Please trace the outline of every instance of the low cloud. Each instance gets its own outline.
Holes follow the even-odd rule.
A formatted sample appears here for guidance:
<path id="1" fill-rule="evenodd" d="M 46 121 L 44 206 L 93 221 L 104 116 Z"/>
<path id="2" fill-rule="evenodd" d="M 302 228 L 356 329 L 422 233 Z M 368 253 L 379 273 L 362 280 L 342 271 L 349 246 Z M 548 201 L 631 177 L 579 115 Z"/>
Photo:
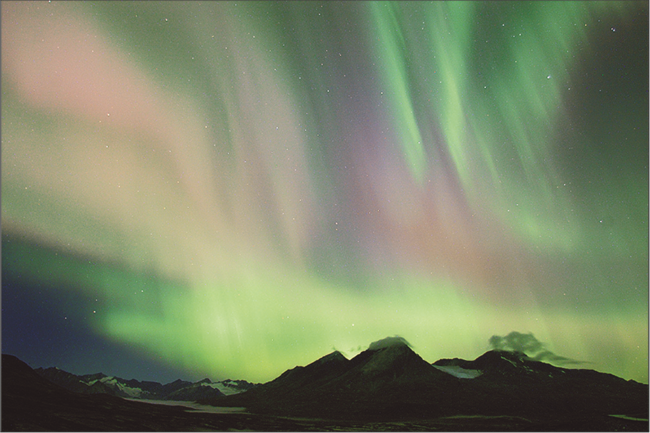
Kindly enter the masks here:
<path id="1" fill-rule="evenodd" d="M 489 340 L 490 349 L 497 350 L 516 351 L 525 353 L 530 358 L 537 361 L 542 361 L 560 365 L 583 364 L 587 362 L 575 360 L 558 355 L 545 348 L 545 344 L 541 342 L 531 333 L 525 334 L 514 331 L 505 336 L 501 336 L 493 335 Z"/>
<path id="2" fill-rule="evenodd" d="M 411 347 L 407 340 L 402 337 L 396 335 L 396 336 L 392 337 L 388 337 L 378 341 L 371 343 L 368 349 L 371 350 L 376 350 L 388 347 L 406 345 L 407 347 Z"/>

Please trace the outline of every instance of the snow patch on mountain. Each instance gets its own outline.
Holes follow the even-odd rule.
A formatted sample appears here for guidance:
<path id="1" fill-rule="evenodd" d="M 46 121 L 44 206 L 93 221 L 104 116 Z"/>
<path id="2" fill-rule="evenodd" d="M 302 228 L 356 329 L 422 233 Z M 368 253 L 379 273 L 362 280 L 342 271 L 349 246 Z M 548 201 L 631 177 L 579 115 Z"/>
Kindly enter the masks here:
<path id="1" fill-rule="evenodd" d="M 101 378 L 85 382 L 81 381 L 89 386 L 91 386 L 98 382 L 102 383 L 112 388 L 122 392 L 130 397 L 139 397 L 143 394 L 143 390 L 139 388 L 131 387 L 125 385 L 119 382 L 117 378 L 111 376 L 107 376 Z"/>
<path id="2" fill-rule="evenodd" d="M 459 366 L 454 365 L 442 366 L 436 365 L 432 365 L 437 369 L 453 376 L 462 379 L 472 379 L 478 377 L 484 373 L 480 370 L 466 369 Z"/>
<path id="3" fill-rule="evenodd" d="M 225 395 L 230 395 L 242 393 L 246 390 L 239 387 L 239 384 L 235 381 L 228 379 L 223 381 L 217 382 L 213 382 L 209 383 L 205 382 L 200 383 L 201 386 L 207 386 L 220 391 Z"/>

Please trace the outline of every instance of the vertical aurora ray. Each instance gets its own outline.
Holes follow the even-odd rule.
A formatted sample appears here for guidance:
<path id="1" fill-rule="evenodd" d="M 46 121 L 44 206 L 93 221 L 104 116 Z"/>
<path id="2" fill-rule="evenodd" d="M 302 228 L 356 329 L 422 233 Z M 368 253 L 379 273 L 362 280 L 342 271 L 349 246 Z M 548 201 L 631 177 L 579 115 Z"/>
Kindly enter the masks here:
<path id="1" fill-rule="evenodd" d="M 468 150 L 468 129 L 465 118 L 465 111 L 466 97 L 462 94 L 467 91 L 466 80 L 467 69 L 465 64 L 471 36 L 470 23 L 474 4 L 470 2 L 456 2 L 454 3 L 437 3 L 434 8 L 428 9 L 428 29 L 431 35 L 432 43 L 431 53 L 435 53 L 433 64 L 435 69 L 436 77 L 440 77 L 439 87 L 434 85 L 434 95 L 438 94 L 437 105 L 442 132 L 446 141 L 446 145 L 461 182 L 466 187 L 469 182 L 469 174 L 474 166 L 471 154 Z"/>
<path id="2" fill-rule="evenodd" d="M 560 355 L 591 362 L 596 369 L 647 382 L 647 180 L 647 39 L 641 47 L 637 35 L 647 36 L 647 5 L 623 2 L 341 2 L 186 2 L 10 2 L 2 7 L 2 201 L 3 277 L 15 287 L 6 299 L 21 301 L 26 291 L 52 300 L 62 291 L 79 297 L 75 326 L 90 330 L 97 339 L 122 344 L 150 359 L 161 360 L 194 376 L 269 381 L 288 368 L 308 363 L 336 348 L 351 356 L 371 341 L 397 334 L 406 338 L 425 359 L 478 356 L 486 349 L 489 336 L 529 331 Z M 55 302 L 47 317 L 71 315 Z M 607 63 L 603 46 L 617 54 L 616 64 Z M 76 347 L 68 356 L 91 356 Z"/>
<path id="3" fill-rule="evenodd" d="M 423 181 L 427 164 L 427 158 L 418 125 L 415 115 L 407 71 L 408 61 L 405 56 L 407 52 L 406 41 L 402 33 L 401 12 L 396 4 L 389 2 L 373 2 L 369 4 L 376 31 L 376 36 L 379 41 L 376 45 L 377 58 L 383 61 L 377 66 L 380 71 L 384 71 L 385 76 L 383 85 L 387 89 L 386 96 L 390 101 L 390 111 L 394 114 L 393 125 L 397 130 L 397 134 L 409 168 L 414 178 L 419 182 Z"/>

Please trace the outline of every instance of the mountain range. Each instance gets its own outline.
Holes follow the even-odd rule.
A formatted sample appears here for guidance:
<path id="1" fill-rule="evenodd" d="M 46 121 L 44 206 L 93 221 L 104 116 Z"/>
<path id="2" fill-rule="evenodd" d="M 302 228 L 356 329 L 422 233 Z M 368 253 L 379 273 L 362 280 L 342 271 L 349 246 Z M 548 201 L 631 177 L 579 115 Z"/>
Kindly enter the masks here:
<path id="1" fill-rule="evenodd" d="M 160 383 L 151 381 L 139 381 L 135 379 L 126 380 L 118 377 L 108 376 L 102 373 L 83 375 L 75 375 L 54 367 L 46 368 L 38 368 L 33 371 L 48 380 L 68 390 L 84 394 L 93 394 L 102 393 L 125 398 L 155 400 L 194 401 L 201 399 L 220 397 L 240 393 L 252 388 L 256 385 L 243 380 L 226 380 L 213 382 L 208 378 L 195 382 L 184 381 L 179 379 L 173 382 L 164 385 Z"/>
<path id="2" fill-rule="evenodd" d="M 242 406 L 255 413 L 337 419 L 354 419 L 392 421 L 407 419 L 418 420 L 446 417 L 515 417 L 536 423 L 548 420 L 573 420 L 618 415 L 645 421 L 646 429 L 648 414 L 648 385 L 591 370 L 562 368 L 529 358 L 524 353 L 492 350 L 472 361 L 457 359 L 442 359 L 431 364 L 424 360 L 410 348 L 407 341 L 392 337 L 375 343 L 349 361 L 340 352 L 334 352 L 304 367 L 297 367 L 286 372 L 273 381 L 258 386 L 244 393 L 224 398 L 204 399 L 202 403 L 223 406 Z"/>
<path id="3" fill-rule="evenodd" d="M 3 355 L 3 428 L 19 425 L 34 429 L 33 418 L 19 419 L 5 426 L 5 414 L 16 409 L 7 405 L 20 405 L 16 413 L 26 413 L 29 402 L 38 403 L 41 415 L 49 407 L 54 413 L 49 417 L 60 416 L 63 406 L 51 406 L 57 392 L 71 402 L 65 407 L 85 407 L 82 425 L 89 416 L 91 399 L 107 417 L 100 429 L 123 430 L 128 424 L 114 425 L 113 418 L 106 410 L 107 399 L 124 414 L 120 419 L 129 421 L 129 430 L 171 430 L 250 429 L 260 431 L 352 430 L 373 431 L 381 430 L 462 431 L 488 430 L 583 431 L 648 431 L 648 385 L 587 369 L 562 368 L 532 359 L 522 352 L 491 350 L 474 360 L 442 359 L 430 364 L 414 352 L 406 341 L 396 336 L 371 343 L 368 349 L 349 359 L 335 351 L 305 366 L 298 366 L 263 384 L 251 384 L 245 381 L 225 381 L 214 383 L 207 379 L 194 383 L 178 381 L 165 385 L 154 382 L 129 381 L 100 374 L 76 376 L 54 368 L 34 370 L 14 357 Z M 181 407 L 159 413 L 159 405 L 147 405 L 148 410 L 127 405 L 144 403 L 122 400 L 119 396 L 150 399 L 193 400 L 204 405 L 245 408 L 246 414 L 215 414 L 183 413 Z M 51 423 L 40 427 L 52 430 L 71 430 L 70 425 L 55 429 Z M 21 374 L 5 369 L 6 364 Z M 98 430 L 86 424 L 86 430 Z M 169 420 L 160 425 L 161 417 Z"/>

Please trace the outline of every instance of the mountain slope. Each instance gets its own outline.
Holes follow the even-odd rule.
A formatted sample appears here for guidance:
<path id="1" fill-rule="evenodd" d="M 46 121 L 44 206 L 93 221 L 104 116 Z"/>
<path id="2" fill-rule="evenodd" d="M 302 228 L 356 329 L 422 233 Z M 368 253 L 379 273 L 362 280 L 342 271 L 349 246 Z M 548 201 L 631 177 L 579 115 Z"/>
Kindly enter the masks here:
<path id="1" fill-rule="evenodd" d="M 343 376 L 339 380 L 348 384 L 356 384 L 373 388 L 380 387 L 390 382 L 393 385 L 417 382 L 424 382 L 449 379 L 434 368 L 405 344 L 396 344 L 387 346 L 379 345 L 375 342 L 365 351 L 356 356 L 351 362 L 352 368 Z"/>
<path id="2" fill-rule="evenodd" d="M 2 354 L 2 431 L 111 431 L 122 430 L 127 431 L 162 430 L 173 425 L 170 418 L 184 413 L 183 409 L 176 407 L 170 407 L 160 410 L 153 405 L 129 402 L 117 397 L 104 394 L 86 395 L 70 391 L 50 382 L 38 374 L 26 364 L 14 356 Z"/>
<path id="3" fill-rule="evenodd" d="M 38 375 L 45 378 L 51 382 L 71 391 L 87 394 L 92 394 L 103 393 L 111 395 L 116 395 L 116 391 L 112 388 L 99 381 L 99 378 L 107 376 L 100 373 L 99 375 L 92 375 L 94 376 L 98 376 L 91 385 L 81 377 L 57 368 L 53 367 L 48 369 L 38 368 L 34 370 Z"/>
<path id="4" fill-rule="evenodd" d="M 276 379 L 267 384 L 270 387 L 295 391 L 304 388 L 315 388 L 339 376 L 346 371 L 349 367 L 350 362 L 339 352 L 335 351 L 304 367 L 299 366 L 292 369 L 288 370 Z"/>
<path id="5" fill-rule="evenodd" d="M 350 363 L 340 352 L 336 351 L 321 358 L 306 366 L 298 366 L 285 372 L 274 380 L 255 387 L 241 394 L 229 396 L 225 399 L 209 399 L 203 400 L 209 404 L 232 406 L 252 405 L 262 410 L 270 402 L 280 403 L 308 398 L 318 392 L 319 388 L 327 384 L 347 371 Z"/>
<path id="6" fill-rule="evenodd" d="M 286 386 L 293 386 L 301 395 L 302 403 L 271 415 L 257 414 L 219 414 L 199 413 L 177 406 L 164 406 L 126 400 L 105 394 L 87 395 L 66 390 L 46 380 L 21 361 L 9 355 L 2 355 L 2 430 L 17 431 L 302 431 L 598 431 L 648 431 L 647 413 L 648 386 L 625 381 L 616 377 L 604 378 L 618 399 L 626 391 L 628 402 L 637 400 L 637 407 L 644 408 L 635 415 L 628 410 L 619 413 L 628 417 L 609 417 L 611 407 L 566 413 L 541 409 L 532 417 L 500 407 L 501 412 L 483 412 L 470 397 L 477 389 L 472 384 L 481 384 L 481 380 L 462 380 L 440 371 L 452 381 L 445 384 L 432 375 L 426 388 L 451 400 L 464 414 L 456 415 L 442 404 L 431 400 L 432 395 L 418 395 L 415 371 L 428 375 L 419 358 L 403 348 L 391 351 L 370 351 L 348 361 L 335 354 L 299 369 L 275 383 L 276 387 L 262 388 L 277 391 Z M 336 388 L 344 375 L 370 382 L 379 381 L 389 386 L 376 392 L 348 390 L 342 393 L 326 392 L 329 386 Z M 504 389 L 488 394 L 490 401 L 503 397 L 525 400 L 526 392 L 535 394 L 539 389 L 511 387 L 511 396 Z M 601 381 L 601 373 L 577 370 L 577 380 Z M 260 393 L 254 387 L 250 392 L 217 399 L 222 402 Z M 304 391 L 312 387 L 314 381 L 326 376 L 331 377 L 319 385 L 312 396 Z M 310 419 L 282 417 L 288 412 L 314 417 Z M 204 380 L 193 385 L 209 387 L 211 382 Z M 585 395 L 575 391 L 570 397 L 578 400 Z M 338 368 L 345 370 L 340 376 L 332 372 Z M 391 389 L 401 390 L 402 394 L 391 393 Z M 104 375 L 96 375 L 92 380 L 101 379 Z M 646 417 L 646 422 L 637 420 Z"/>
<path id="7" fill-rule="evenodd" d="M 408 419 L 419 420 L 443 417 L 513 417 L 536 423 L 571 423 L 576 419 L 593 420 L 617 414 L 639 419 L 648 419 L 648 386 L 591 370 L 559 368 L 530 358 L 519 352 L 490 351 L 472 361 L 457 359 L 440 360 L 432 364 L 427 363 L 404 342 L 392 338 L 373 343 L 367 350 L 348 360 L 336 352 L 326 356 L 309 365 L 288 370 L 276 379 L 245 393 L 203 402 L 220 406 L 242 406 L 255 413 L 342 419 L 355 419 L 391 421 Z"/>
<path id="8" fill-rule="evenodd" d="M 338 352 L 334 352 L 304 367 L 298 367 L 286 371 L 276 379 L 239 395 L 217 400 L 205 401 L 211 404 L 226 406 L 244 406 L 257 413 L 345 418 L 372 418 L 378 416 L 385 419 L 397 417 L 403 412 L 405 403 L 414 399 L 427 399 L 434 401 L 443 399 L 443 390 L 457 385 L 457 379 L 439 371 L 425 361 L 405 344 L 388 340 L 389 344 L 382 340 L 371 345 L 369 349 L 348 360 Z M 411 411 L 418 405 L 410 405 Z M 426 407 L 429 414 L 431 407 Z"/>
<path id="9" fill-rule="evenodd" d="M 146 381 L 140 381 L 133 379 L 128 380 L 99 373 L 78 376 L 53 367 L 45 369 L 39 368 L 33 370 L 40 376 L 70 391 L 85 394 L 96 394 L 101 393 L 119 397 L 153 400 L 195 401 L 200 399 L 213 398 L 240 393 L 256 386 L 244 380 L 226 380 L 214 383 L 207 378 L 195 383 L 184 381 L 179 379 L 173 382 L 164 385 L 158 382 Z"/>
<path id="10" fill-rule="evenodd" d="M 1 430 L 6 431 L 162 431 L 301 431 L 301 424 L 288 420 L 239 414 L 218 414 L 194 412 L 185 407 L 153 404 L 127 400 L 106 394 L 88 395 L 70 391 L 50 382 L 14 356 L 2 354 L 2 415 Z"/>
<path id="11" fill-rule="evenodd" d="M 196 401 L 206 399 L 216 398 L 226 396 L 219 389 L 209 386 L 211 383 L 208 378 L 176 390 L 163 396 L 165 400 L 186 401 Z"/>
<path id="12" fill-rule="evenodd" d="M 469 380 L 463 380 L 467 391 L 466 406 L 476 412 L 490 414 L 499 413 L 518 414 L 532 417 L 542 413 L 552 413 L 557 415 L 566 416 L 577 413 L 590 414 L 628 414 L 635 417 L 648 418 L 648 386 L 632 381 L 626 381 L 613 375 L 585 369 L 571 369 L 558 367 L 531 359 L 525 353 L 493 350 L 489 351 L 472 361 L 457 359 L 445 359 L 437 361 L 431 365 L 451 374 L 468 374 L 475 371 L 475 377 Z"/>

